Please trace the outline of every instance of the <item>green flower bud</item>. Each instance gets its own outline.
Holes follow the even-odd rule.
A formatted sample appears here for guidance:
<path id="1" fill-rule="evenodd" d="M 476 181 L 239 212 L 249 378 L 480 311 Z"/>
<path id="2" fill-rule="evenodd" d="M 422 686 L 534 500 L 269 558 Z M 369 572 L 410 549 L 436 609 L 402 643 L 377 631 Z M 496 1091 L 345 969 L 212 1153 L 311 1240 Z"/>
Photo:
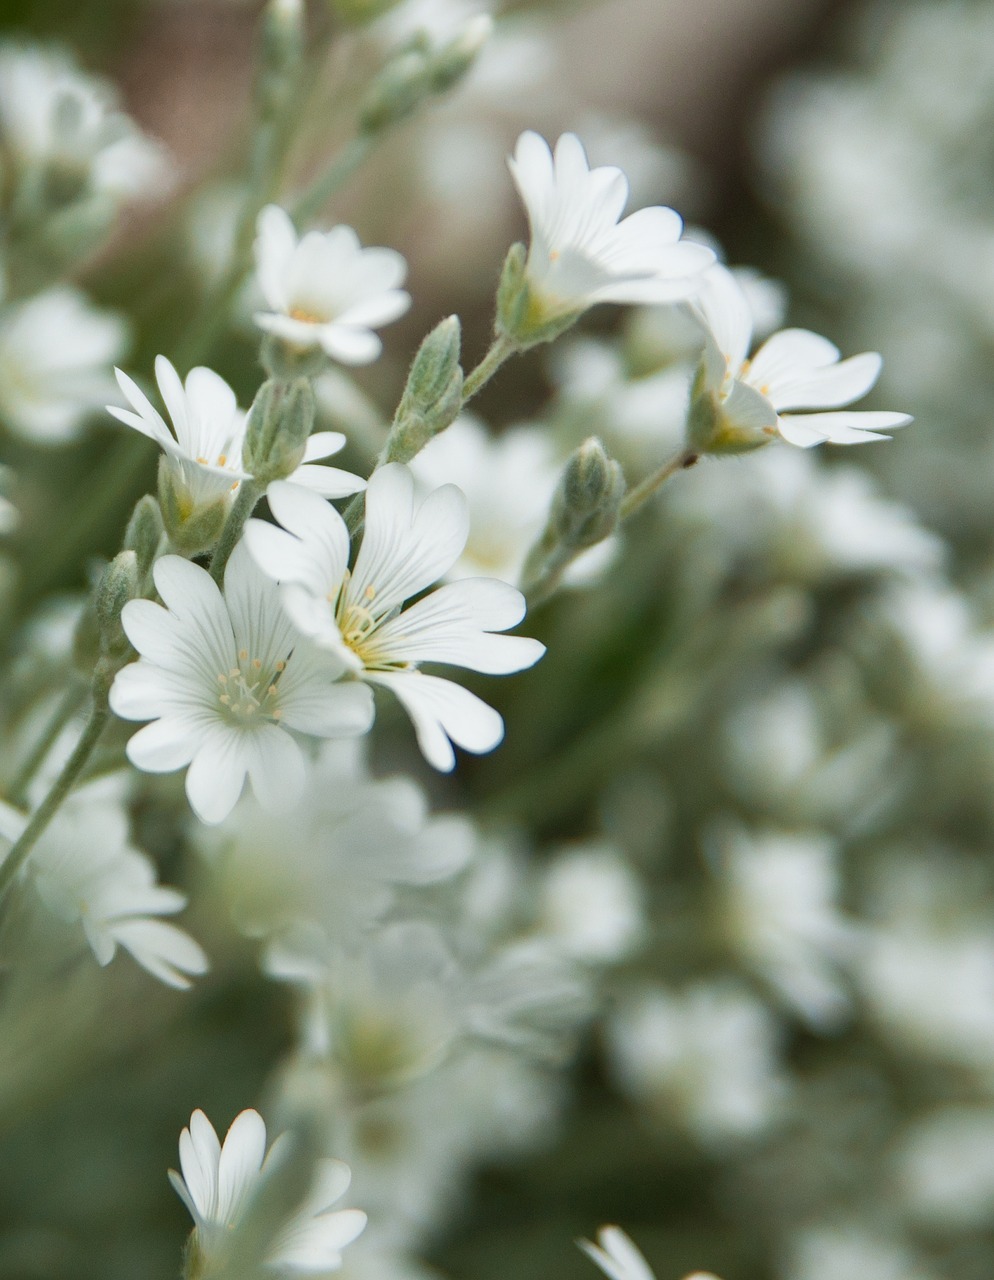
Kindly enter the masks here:
<path id="1" fill-rule="evenodd" d="M 432 92 L 432 64 L 424 49 L 409 48 L 390 61 L 373 81 L 359 109 L 359 127 L 363 133 L 376 133 L 398 122 L 415 111 Z"/>
<path id="2" fill-rule="evenodd" d="M 262 385 L 250 410 L 243 452 L 244 468 L 263 486 L 274 480 L 289 477 L 301 463 L 315 419 L 315 399 L 312 386 L 308 378 L 297 378 L 289 382 L 271 379 Z"/>
<path id="3" fill-rule="evenodd" d="M 158 504 L 152 495 L 145 495 L 136 505 L 126 530 L 123 542 L 124 549 L 135 552 L 141 589 L 139 594 L 146 594 L 152 567 L 158 554 L 165 532 L 162 514 Z"/>
<path id="4" fill-rule="evenodd" d="M 562 473 L 554 495 L 545 529 L 528 556 L 522 574 L 522 586 L 534 601 L 543 599 L 555 589 L 569 565 L 582 551 L 601 542 L 612 534 L 617 526 L 625 487 L 624 476 L 618 463 L 609 457 L 600 441 L 592 436 L 571 455 Z"/>
<path id="5" fill-rule="evenodd" d="M 175 469 L 165 455 L 160 460 L 158 475 L 158 499 L 164 526 L 173 547 L 182 554 L 189 556 L 197 555 L 211 548 L 219 537 L 231 505 L 230 497 L 220 497 L 206 504 L 199 503 L 183 481 L 182 474 Z"/>
<path id="6" fill-rule="evenodd" d="M 133 550 L 123 550 L 106 567 L 97 585 L 94 596 L 94 611 L 100 639 L 100 648 L 104 654 L 119 656 L 128 650 L 128 642 L 121 626 L 121 613 L 125 605 L 139 594 L 139 573 L 137 557 Z"/>
<path id="7" fill-rule="evenodd" d="M 463 373 L 459 362 L 461 346 L 461 325 L 457 316 L 451 316 L 439 323 L 423 341 L 414 359 L 383 455 L 383 461 L 409 462 L 434 436 L 449 426 L 462 409 Z"/>
<path id="8" fill-rule="evenodd" d="M 620 506 L 625 490 L 625 481 L 620 465 L 608 456 L 601 442 L 596 437 L 590 437 L 570 457 L 561 476 L 551 507 L 549 525 L 555 529 L 560 541 L 574 548 L 586 548 L 602 541 L 612 533 L 617 524 Z"/>
<path id="9" fill-rule="evenodd" d="M 435 93 L 444 93 L 455 87 L 472 68 L 493 30 L 493 20 L 487 14 L 481 14 L 467 23 L 461 34 L 443 47 L 432 60 L 430 75 L 431 87 Z"/>
<path id="10" fill-rule="evenodd" d="M 262 52 L 257 90 L 262 115 L 266 117 L 279 110 L 291 97 L 302 62 L 305 38 L 305 17 L 303 0 L 269 0 L 262 17 Z"/>
<path id="11" fill-rule="evenodd" d="M 524 350 L 536 345 L 554 340 L 577 322 L 584 311 L 550 313 L 546 303 L 532 291 L 527 278 L 527 265 L 528 251 L 522 243 L 515 243 L 505 258 L 497 293 L 497 308 L 496 329 L 498 333 L 510 339 L 518 350 Z"/>

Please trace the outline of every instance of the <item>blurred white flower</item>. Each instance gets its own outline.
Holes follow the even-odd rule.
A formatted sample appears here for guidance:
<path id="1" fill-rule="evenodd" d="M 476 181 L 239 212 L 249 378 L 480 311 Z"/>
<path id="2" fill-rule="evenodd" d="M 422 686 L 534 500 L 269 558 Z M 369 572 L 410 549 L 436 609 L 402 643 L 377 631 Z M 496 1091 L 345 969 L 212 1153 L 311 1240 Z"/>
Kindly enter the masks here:
<path id="1" fill-rule="evenodd" d="M 655 1280 L 654 1274 L 644 1257 L 627 1234 L 618 1227 L 609 1225 L 599 1228 L 596 1244 L 586 1240 L 578 1241 L 579 1246 L 600 1268 L 610 1280 Z M 709 1273 L 696 1272 L 686 1280 L 717 1280 Z"/>
<path id="2" fill-rule="evenodd" d="M 372 330 L 402 316 L 410 307 L 411 297 L 400 288 L 406 275 L 406 263 L 400 254 L 388 248 L 362 248 L 355 232 L 348 226 L 337 226 L 325 233 L 312 230 L 299 240 L 290 216 L 277 205 L 268 205 L 259 215 L 255 253 L 259 283 L 270 310 L 256 314 L 257 325 L 296 348 L 320 347 L 329 357 L 347 364 L 366 364 L 378 358 L 383 344 Z"/>
<path id="3" fill-rule="evenodd" d="M 816 1226 L 798 1233 L 791 1242 L 786 1261 L 779 1273 L 783 1280 L 878 1280 L 935 1280 L 934 1273 L 923 1266 L 915 1257 L 908 1244 L 891 1232 L 885 1232 L 857 1223 Z"/>
<path id="4" fill-rule="evenodd" d="M 267 813 L 252 797 L 245 795 L 222 827 L 198 831 L 198 844 L 211 858 L 240 927 L 254 936 L 270 936 L 303 921 L 319 927 L 331 941 L 352 942 L 387 915 L 405 886 L 427 886 L 451 877 L 464 866 L 473 851 L 474 835 L 469 819 L 457 814 L 429 815 L 425 796 L 412 778 L 371 779 L 355 741 L 323 743 L 309 774 L 308 785 L 292 815 Z"/>
<path id="5" fill-rule="evenodd" d="M 442 662 L 492 674 L 509 674 L 535 664 L 545 647 L 528 637 L 493 635 L 516 625 L 525 615 L 525 599 L 518 590 L 494 579 L 466 579 L 445 585 L 404 609 L 404 602 L 429 587 L 455 562 L 465 546 L 469 528 L 465 497 L 453 484 L 433 491 L 415 511 L 413 473 L 398 463 L 377 468 L 367 486 L 363 540 L 353 568 L 349 570 L 349 537 L 344 521 L 329 504 L 292 486 L 274 482 L 268 489 L 271 510 L 283 529 L 254 519 L 246 524 L 246 542 L 260 565 L 282 588 L 283 602 L 297 626 L 362 680 L 391 689 L 411 717 L 425 759 L 444 772 L 455 766 L 451 741 L 477 754 L 493 750 L 504 734 L 500 715 L 461 685 L 416 670 L 422 662 Z"/>
<path id="6" fill-rule="evenodd" d="M 528 130 L 518 140 L 510 168 L 528 216 L 531 238 L 525 271 L 533 303 L 545 321 L 576 314 L 600 302 L 633 303 L 662 302 L 688 296 L 698 285 L 700 273 L 714 260 L 710 250 L 680 238 L 683 224 L 675 210 L 658 206 L 643 209 L 618 222 L 628 197 L 628 182 L 621 170 L 608 166 L 590 170 L 582 144 L 573 133 L 560 136 L 553 155 L 545 139 Z"/>
<path id="7" fill-rule="evenodd" d="M 115 89 L 105 80 L 80 71 L 62 50 L 12 43 L 0 46 L 0 135 L 5 151 L 23 170 L 32 167 L 47 173 L 51 195 L 73 197 L 88 191 L 118 199 L 153 194 L 161 190 L 170 169 L 162 146 L 143 135 L 119 108 Z"/>
<path id="8" fill-rule="evenodd" d="M 553 861 L 541 882 L 538 925 L 542 933 L 576 959 L 598 963 L 617 961 L 630 954 L 644 937 L 646 926 L 642 888 L 632 870 L 618 852 L 609 846 L 577 847 L 562 853 Z"/>
<path id="9" fill-rule="evenodd" d="M 204 823 L 220 823 L 235 806 L 247 774 L 261 804 L 275 810 L 290 808 L 304 789 L 305 769 L 301 748 L 288 730 L 321 737 L 349 736 L 367 731 L 372 719 L 371 696 L 362 685 L 334 683 L 346 668 L 334 656 L 307 645 L 283 613 L 277 587 L 259 571 L 245 547 L 239 544 L 226 565 L 224 596 L 205 570 L 175 555 L 158 559 L 153 578 L 165 607 L 148 600 L 131 600 L 122 611 L 122 625 L 141 658 L 118 672 L 111 691 L 111 708 L 124 719 L 153 721 L 131 737 L 127 756 L 138 769 L 165 773 L 187 766 L 186 791 L 193 810 Z"/>
<path id="10" fill-rule="evenodd" d="M 73 438 L 86 418 L 116 392 L 110 368 L 120 358 L 128 340 L 128 328 L 122 317 L 93 307 L 83 293 L 70 286 L 61 285 L 0 310 L 0 420 L 11 430 L 35 444 L 58 444 Z"/>
<path id="11" fill-rule="evenodd" d="M 839 410 L 865 395 L 877 381 L 883 361 L 877 353 L 866 353 L 841 361 L 838 349 L 826 339 L 807 330 L 787 329 L 773 335 L 749 358 L 753 329 L 752 310 L 742 288 L 728 269 L 717 263 L 708 270 L 692 303 L 700 313 L 705 332 L 702 387 L 697 393 L 711 398 L 720 424 L 714 429 L 734 446 L 749 448 L 778 433 L 790 443 L 806 448 L 828 441 L 844 445 L 882 438 L 882 433 L 908 424 L 911 416 L 901 413 Z M 814 413 L 798 413 L 799 408 L 819 411 Z"/>
<path id="12" fill-rule="evenodd" d="M 678 993 L 651 986 L 624 998 L 608 1024 L 608 1051 L 613 1074 L 622 1089 L 657 1113 L 672 1114 L 705 1144 L 717 1146 L 761 1132 L 777 1119 L 787 1090 L 779 1065 L 779 1026 L 764 1005 L 728 983 L 698 984 Z"/>
<path id="13" fill-rule="evenodd" d="M 725 924 L 731 942 L 747 965 L 774 988 L 786 1004 L 818 1028 L 829 1029 L 848 1013 L 850 999 L 839 965 L 852 954 L 856 943 L 856 928 L 840 914 L 837 904 L 840 886 L 835 842 L 821 833 L 750 832 L 730 822 L 712 833 Z"/>
<path id="14" fill-rule="evenodd" d="M 994 1209 L 994 1111 L 990 1107 L 945 1105 L 915 1119 L 901 1136 L 893 1154 L 893 1169 L 899 1191 L 917 1219 L 927 1224 L 956 1229 L 986 1226 Z"/>
<path id="15" fill-rule="evenodd" d="M 201 948 L 187 933 L 157 917 L 178 913 L 186 904 L 186 895 L 157 883 L 152 861 L 128 843 L 128 820 L 117 800 L 84 792 L 75 795 L 42 836 L 21 876 L 31 880 L 47 910 L 67 923 L 79 925 L 99 965 L 107 966 L 120 946 L 131 954 L 138 964 L 166 984 L 183 990 L 190 986 L 190 978 L 207 972 L 208 960 Z M 12 843 L 27 825 L 25 816 L 0 801 L 0 835 Z"/>
<path id="16" fill-rule="evenodd" d="M 279 1159 L 280 1138 L 266 1151 L 266 1125 L 256 1110 L 244 1110 L 233 1120 L 222 1145 L 204 1112 L 196 1110 L 179 1138 L 181 1174 L 169 1169 L 169 1180 L 194 1219 L 195 1229 L 193 1248 L 206 1267 L 223 1257 L 233 1233 L 251 1211 L 252 1201 Z M 322 1275 L 340 1268 L 343 1249 L 359 1236 L 366 1224 L 366 1214 L 356 1209 L 331 1210 L 350 1185 L 349 1167 L 337 1160 L 322 1160 L 318 1165 L 312 1187 L 303 1203 L 281 1227 L 266 1259 L 267 1265 L 281 1275 Z"/>

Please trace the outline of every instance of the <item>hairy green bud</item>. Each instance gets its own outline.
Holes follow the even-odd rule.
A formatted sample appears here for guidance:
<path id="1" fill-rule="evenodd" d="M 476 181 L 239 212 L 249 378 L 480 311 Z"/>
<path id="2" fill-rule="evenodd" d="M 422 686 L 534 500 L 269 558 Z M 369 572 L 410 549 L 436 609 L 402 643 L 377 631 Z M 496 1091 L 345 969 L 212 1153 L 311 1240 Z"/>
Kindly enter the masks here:
<path id="1" fill-rule="evenodd" d="M 94 592 L 94 610 L 99 633 L 101 650 L 104 654 L 119 655 L 127 651 L 128 643 L 121 625 L 121 613 L 125 605 L 139 595 L 139 573 L 137 557 L 133 550 L 123 550 L 105 568 Z"/>
<path id="2" fill-rule="evenodd" d="M 489 15 L 480 14 L 466 24 L 462 32 L 435 54 L 431 62 L 430 81 L 432 90 L 436 93 L 444 93 L 455 87 L 472 68 L 493 30 L 493 20 Z"/>
<path id="3" fill-rule="evenodd" d="M 315 419 L 315 396 L 309 379 L 301 377 L 288 382 L 275 379 L 267 379 L 258 392 L 249 414 L 243 453 L 244 468 L 262 485 L 290 476 L 301 463 Z"/>
<path id="4" fill-rule="evenodd" d="M 153 565 L 161 547 L 165 532 L 162 514 L 156 499 L 150 494 L 144 496 L 136 505 L 128 524 L 123 541 L 123 549 L 135 552 L 137 563 L 141 594 L 145 594 Z"/>
<path id="5" fill-rule="evenodd" d="M 408 48 L 388 62 L 371 84 L 359 108 L 359 125 L 362 132 L 370 134 L 378 133 L 413 113 L 432 92 L 432 62 L 424 49 Z"/>
<path id="6" fill-rule="evenodd" d="M 608 456 L 600 441 L 592 436 L 574 451 L 561 474 L 543 533 L 527 557 L 522 576 L 523 588 L 533 601 L 543 599 L 555 589 L 569 565 L 581 552 L 603 541 L 613 533 L 618 524 L 620 509 L 626 486 L 620 465 Z"/>
<path id="7" fill-rule="evenodd" d="M 463 372 L 460 365 L 461 339 L 461 325 L 457 316 L 450 316 L 438 324 L 423 341 L 413 361 L 384 452 L 382 460 L 408 462 L 436 435 L 450 425 L 461 410 L 463 393 Z"/>
<path id="8" fill-rule="evenodd" d="M 269 0 L 262 17 L 261 38 L 262 43 L 260 69 L 257 91 L 262 117 L 266 117 L 278 111 L 290 100 L 302 62 L 305 40 L 305 14 L 303 0 Z"/>

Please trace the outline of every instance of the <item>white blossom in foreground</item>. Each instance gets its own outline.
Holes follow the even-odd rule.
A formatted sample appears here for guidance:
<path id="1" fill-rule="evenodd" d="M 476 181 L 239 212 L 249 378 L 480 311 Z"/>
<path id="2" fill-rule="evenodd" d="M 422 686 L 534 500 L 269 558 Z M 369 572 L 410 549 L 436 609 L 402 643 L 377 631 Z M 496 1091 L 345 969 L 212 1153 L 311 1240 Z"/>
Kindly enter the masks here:
<path id="1" fill-rule="evenodd" d="M 846 406 L 866 395 L 879 378 L 882 361 L 877 353 L 865 353 L 843 360 L 831 341 L 804 329 L 786 329 L 774 334 L 749 358 L 754 322 L 749 301 L 731 271 L 717 263 L 709 269 L 694 302 L 705 329 L 704 355 L 695 395 L 700 419 L 700 404 L 710 403 L 699 442 L 703 450 L 733 451 L 757 447 L 778 434 L 801 448 L 823 443 L 852 444 L 886 437 L 884 433 L 906 425 L 911 417 L 904 413 L 846 410 Z"/>
<path id="2" fill-rule="evenodd" d="M 8 306 L 0 314 L 0 420 L 6 427 L 35 444 L 58 444 L 73 438 L 86 417 L 115 393 L 110 367 L 123 353 L 128 337 L 126 322 L 117 315 L 94 308 L 82 292 L 69 286 L 56 286 L 25 301 Z"/>
<path id="3" fill-rule="evenodd" d="M 597 1234 L 597 1244 L 587 1240 L 578 1241 L 579 1246 L 598 1266 L 610 1280 L 655 1280 L 654 1274 L 644 1257 L 627 1234 L 617 1226 L 608 1225 L 600 1228 Z M 711 1273 L 696 1272 L 686 1280 L 717 1280 Z"/>
<path id="4" fill-rule="evenodd" d="M 409 309 L 411 298 L 401 287 L 406 275 L 406 260 L 397 252 L 387 248 L 362 248 L 353 228 L 338 225 L 327 232 L 309 231 L 299 241 L 291 218 L 280 206 L 268 205 L 259 215 L 255 250 L 258 279 L 269 310 L 256 314 L 257 325 L 296 348 L 320 347 L 328 356 L 347 364 L 366 364 L 378 358 L 383 345 L 373 329 L 397 319 Z"/>
<path id="5" fill-rule="evenodd" d="M 280 1138 L 266 1151 L 266 1125 L 256 1110 L 244 1110 L 233 1120 L 222 1145 L 204 1112 L 196 1110 L 179 1138 L 181 1174 L 170 1169 L 169 1180 L 189 1211 L 195 1223 L 193 1249 L 204 1267 L 225 1253 L 233 1234 L 251 1211 L 252 1201 L 280 1158 Z M 265 1263 L 279 1274 L 323 1275 L 342 1266 L 342 1250 L 360 1235 L 366 1224 L 366 1214 L 356 1209 L 331 1210 L 350 1185 L 350 1169 L 338 1160 L 320 1160 L 312 1188 L 292 1217 L 280 1228 Z"/>
<path id="6" fill-rule="evenodd" d="M 70 198 L 89 192 L 115 198 L 144 195 L 161 187 L 169 169 L 162 146 L 143 136 L 118 106 L 116 90 L 106 81 L 80 71 L 62 51 L 10 43 L 0 49 L 0 132 L 7 157 L 13 157 L 20 167 L 49 170 L 56 180 L 54 194 Z"/>
<path id="7" fill-rule="evenodd" d="M 424 757 L 437 769 L 450 771 L 456 762 L 451 742 L 477 754 L 491 751 L 503 737 L 503 721 L 494 709 L 454 682 L 416 670 L 422 662 L 441 662 L 491 674 L 508 674 L 532 666 L 545 650 L 536 639 L 492 634 L 517 625 L 525 614 L 524 596 L 508 584 L 489 578 L 464 579 L 445 585 L 404 609 L 404 603 L 437 581 L 461 554 L 468 536 L 467 502 L 453 484 L 436 489 L 415 510 L 413 477 L 407 466 L 390 463 L 373 473 L 366 492 L 365 532 L 353 569 L 349 571 L 349 537 L 344 521 L 332 507 L 315 496 L 277 481 L 268 490 L 271 510 L 283 529 L 254 519 L 246 525 L 245 539 L 261 567 L 283 586 L 283 602 L 297 626 L 362 680 L 391 690 L 411 716 Z"/>
<path id="8" fill-rule="evenodd" d="M 108 965 L 119 947 L 129 952 L 139 965 L 168 985 L 182 989 L 190 986 L 190 978 L 205 973 L 209 965 L 202 949 L 187 933 L 157 917 L 175 914 L 187 904 L 185 894 L 157 883 L 152 861 L 128 843 L 128 823 L 123 809 L 114 799 L 82 793 L 73 798 L 42 836 L 22 875 L 31 880 L 44 906 L 62 921 L 80 926 L 99 965 Z M 0 836 L 11 842 L 21 834 L 27 822 L 23 814 L 0 802 Z"/>
<path id="9" fill-rule="evenodd" d="M 155 363 L 157 383 L 172 424 L 172 431 L 136 383 L 120 369 L 116 370 L 118 384 L 133 409 L 129 410 L 107 405 L 109 413 L 156 442 L 169 458 L 178 489 L 193 510 L 208 507 L 219 500 L 228 501 L 246 475 L 242 458 L 247 415 L 239 409 L 234 391 L 220 376 L 205 366 L 192 369 L 183 382 L 168 358 L 159 355 Z M 350 473 L 314 463 L 339 451 L 345 445 L 345 436 L 336 432 L 320 432 L 308 437 L 303 462 L 291 476 L 292 482 L 311 488 L 329 498 L 343 497 L 359 491 L 365 482 Z"/>
<path id="10" fill-rule="evenodd" d="M 705 247 L 681 240 L 682 220 L 674 210 L 659 206 L 642 209 L 619 221 L 628 197 L 628 181 L 620 169 L 608 166 L 590 169 L 582 144 L 573 133 L 561 135 L 553 152 L 539 134 L 527 130 L 519 138 L 509 166 L 529 218 L 530 242 L 525 274 L 536 319 L 549 321 L 578 314 L 599 302 L 656 303 L 687 297 L 696 286 L 701 272 L 714 261 L 714 254 Z"/>
<path id="11" fill-rule="evenodd" d="M 321 737 L 349 736 L 366 732 L 372 720 L 371 694 L 360 683 L 334 684 L 346 667 L 333 656 L 306 643 L 281 609 L 278 591 L 240 544 L 227 564 L 223 595 L 206 571 L 178 556 L 165 556 L 155 564 L 154 581 L 164 605 L 145 600 L 130 601 L 121 613 L 124 630 L 141 657 L 118 672 L 110 694 L 112 710 L 124 719 L 153 721 L 130 738 L 126 754 L 137 768 L 151 772 L 169 772 L 187 766 L 186 791 L 193 810 L 205 823 L 221 822 L 233 808 L 248 775 L 258 801 L 273 811 L 291 806 L 303 791 L 306 770 L 300 747 L 288 730 Z"/>

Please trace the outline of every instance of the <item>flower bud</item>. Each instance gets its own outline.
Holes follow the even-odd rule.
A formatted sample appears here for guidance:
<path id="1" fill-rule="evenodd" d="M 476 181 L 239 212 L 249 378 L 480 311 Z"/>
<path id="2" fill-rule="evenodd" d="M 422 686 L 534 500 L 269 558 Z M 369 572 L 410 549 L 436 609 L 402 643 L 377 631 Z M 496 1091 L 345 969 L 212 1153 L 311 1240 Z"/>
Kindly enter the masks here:
<path id="1" fill-rule="evenodd" d="M 462 408 L 463 374 L 459 361 L 461 346 L 461 325 L 457 316 L 451 316 L 438 324 L 423 341 L 414 359 L 383 455 L 383 461 L 409 462 L 432 438 L 452 423 Z"/>
<path id="2" fill-rule="evenodd" d="M 315 412 L 314 392 L 309 379 L 300 377 L 288 382 L 274 379 L 267 380 L 258 392 L 249 414 L 243 451 L 243 460 L 246 470 L 262 485 L 290 476 L 301 463 L 314 422 Z"/>
<path id="3" fill-rule="evenodd" d="M 293 92 L 303 56 L 305 29 L 305 18 L 303 0 L 270 0 L 263 13 L 261 62 L 257 91 L 261 113 L 264 118 L 273 114 L 288 102 Z"/>
<path id="4" fill-rule="evenodd" d="M 583 313 L 582 311 L 557 312 L 550 309 L 548 302 L 533 292 L 528 281 L 527 268 L 528 251 L 522 243 L 515 243 L 505 258 L 497 293 L 496 331 L 511 340 L 519 351 L 551 341 L 573 326 Z"/>
<path id="5" fill-rule="evenodd" d="M 431 87 L 435 93 L 444 93 L 455 87 L 472 68 L 493 30 L 493 20 L 488 14 L 480 14 L 469 21 L 459 36 L 445 45 L 433 58 L 431 66 Z"/>
<path id="6" fill-rule="evenodd" d="M 360 106 L 359 115 L 359 127 L 362 132 L 375 134 L 403 119 L 415 111 L 432 91 L 432 64 L 424 49 L 409 48 L 391 60 L 374 80 Z"/>
<path id="7" fill-rule="evenodd" d="M 621 504 L 625 491 L 625 481 L 619 464 L 609 457 L 598 439 L 591 437 L 575 450 L 567 462 L 557 485 L 544 531 L 527 557 L 522 574 L 522 587 L 533 603 L 546 597 L 555 589 L 569 565 L 583 551 L 603 541 L 613 533 L 618 523 Z"/>
<path id="8" fill-rule="evenodd" d="M 140 594 L 146 593 L 152 568 L 159 551 L 165 531 L 161 511 L 154 497 L 150 494 L 144 496 L 136 505 L 128 524 L 123 541 L 124 549 L 135 553 L 139 579 Z"/>
<path id="9" fill-rule="evenodd" d="M 136 554 L 131 550 L 123 550 L 106 567 L 96 587 L 94 598 L 95 615 L 99 633 L 101 651 L 105 654 L 118 655 L 127 650 L 128 643 L 121 626 L 121 613 L 125 605 L 139 594 L 139 572 Z"/>
<path id="10" fill-rule="evenodd" d="M 601 442 L 596 437 L 590 437 L 570 457 L 561 476 L 551 507 L 549 523 L 557 532 L 559 540 L 575 548 L 585 548 L 601 542 L 613 532 L 617 524 L 620 506 L 625 490 L 625 481 L 619 464 L 608 456 Z"/>

